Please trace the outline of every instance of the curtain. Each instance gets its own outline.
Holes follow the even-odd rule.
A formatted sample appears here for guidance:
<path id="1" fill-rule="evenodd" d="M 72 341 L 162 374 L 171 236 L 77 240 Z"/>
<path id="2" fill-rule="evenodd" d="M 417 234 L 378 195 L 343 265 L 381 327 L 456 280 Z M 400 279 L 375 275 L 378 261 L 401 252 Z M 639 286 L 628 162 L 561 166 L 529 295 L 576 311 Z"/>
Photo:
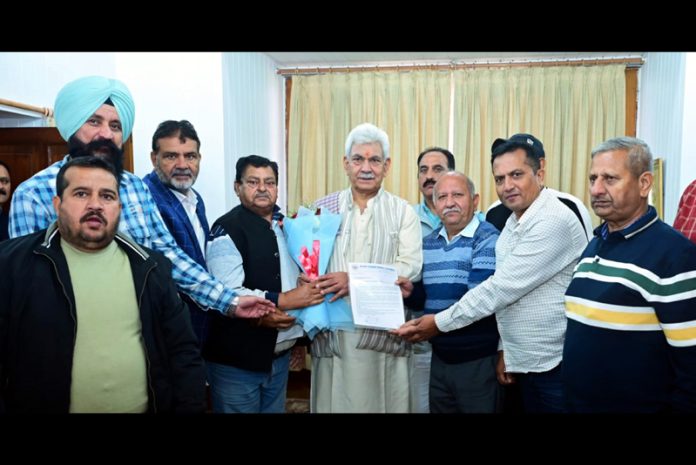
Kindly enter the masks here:
<path id="1" fill-rule="evenodd" d="M 608 138 L 625 135 L 625 65 L 606 65 L 602 66 L 569 66 L 492 69 L 480 68 L 454 71 L 454 152 L 458 170 L 470 176 L 481 196 L 480 207 L 483 211 L 497 199 L 490 163 L 491 144 L 498 137 L 506 138 L 516 133 L 531 133 L 543 142 L 546 155 L 546 185 L 571 194 L 581 199 L 589 209 L 590 204 L 588 175 L 592 148 Z M 598 224 L 598 219 L 593 216 L 594 225 Z"/>
<path id="2" fill-rule="evenodd" d="M 478 68 L 450 71 L 358 72 L 293 77 L 288 138 L 288 211 L 293 212 L 299 205 L 307 204 L 328 193 L 345 188 L 348 184 L 342 164 L 345 138 L 353 127 L 363 122 L 370 122 L 384 129 L 390 137 L 392 165 L 384 187 L 414 204 L 419 201 L 416 155 L 429 146 L 448 147 L 450 122 L 457 169 L 472 178 L 481 197 L 479 208 L 484 210 L 497 199 L 490 164 L 490 148 L 493 140 L 520 132 L 532 133 L 543 142 L 546 154 L 546 185 L 575 195 L 590 208 L 588 176 L 591 149 L 604 140 L 625 134 L 625 64 L 595 66 L 543 66 L 523 68 Z M 451 79 L 454 80 L 453 121 L 450 121 Z"/>
<path id="3" fill-rule="evenodd" d="M 414 203 L 419 199 L 417 179 L 417 156 L 424 147 L 436 145 L 447 148 L 450 111 L 451 71 L 416 71 L 412 72 L 362 72 L 293 77 L 288 138 L 288 212 L 294 211 L 301 205 L 306 205 L 326 194 L 346 188 L 348 184 L 342 161 L 345 151 L 345 139 L 352 128 L 363 122 L 370 122 L 386 131 L 390 140 L 391 167 L 384 184 L 387 190 Z"/>

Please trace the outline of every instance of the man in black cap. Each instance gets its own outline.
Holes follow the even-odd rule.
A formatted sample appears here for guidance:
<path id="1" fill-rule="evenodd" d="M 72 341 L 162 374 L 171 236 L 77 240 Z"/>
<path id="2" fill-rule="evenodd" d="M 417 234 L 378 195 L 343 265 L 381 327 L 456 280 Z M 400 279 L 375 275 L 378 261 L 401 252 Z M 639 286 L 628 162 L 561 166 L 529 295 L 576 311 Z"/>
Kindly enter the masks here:
<path id="1" fill-rule="evenodd" d="M 492 145 L 492 151 L 506 143 L 523 148 L 528 147 L 532 155 L 539 160 L 541 168 L 545 168 L 545 153 L 542 142 L 532 135 L 524 133 L 518 133 L 506 139 L 500 138 L 496 139 Z M 544 187 L 553 194 L 577 216 L 588 237 L 589 241 L 592 237 L 592 224 L 589 212 L 581 200 L 574 196 L 551 188 Z M 497 199 L 489 208 L 486 213 L 486 221 L 491 223 L 501 232 L 503 228 L 512 211 Z M 518 412 L 522 410 L 522 403 L 519 385 L 515 383 L 506 385 L 503 412 Z"/>
<path id="2" fill-rule="evenodd" d="M 493 142 L 491 150 L 495 151 L 496 147 L 506 143 L 523 148 L 528 147 L 535 158 L 539 159 L 541 168 L 545 170 L 545 153 L 542 142 L 532 135 L 524 133 L 520 133 L 512 136 L 508 139 L 498 138 Z M 591 218 L 588 210 L 581 200 L 570 194 L 558 191 L 552 188 L 544 187 L 551 192 L 577 216 L 587 235 L 589 241 L 593 235 Z M 486 220 L 502 231 L 505 224 L 512 211 L 498 200 L 489 207 L 486 213 Z"/>
<path id="3" fill-rule="evenodd" d="M 493 143 L 491 163 L 497 193 L 502 203 L 514 213 L 507 220 L 495 246 L 496 266 L 494 274 L 473 289 L 468 290 L 459 301 L 435 315 L 430 314 L 408 322 L 391 332 L 411 342 L 418 342 L 468 326 L 495 313 L 500 336 L 497 378 L 502 385 L 519 382 L 525 412 L 533 413 L 562 413 L 567 408 L 561 374 L 563 344 L 567 322 L 564 304 L 564 295 L 579 257 L 587 244 L 586 232 L 577 219 L 544 184 L 544 172 L 538 154 L 542 146 L 530 137 Z"/>

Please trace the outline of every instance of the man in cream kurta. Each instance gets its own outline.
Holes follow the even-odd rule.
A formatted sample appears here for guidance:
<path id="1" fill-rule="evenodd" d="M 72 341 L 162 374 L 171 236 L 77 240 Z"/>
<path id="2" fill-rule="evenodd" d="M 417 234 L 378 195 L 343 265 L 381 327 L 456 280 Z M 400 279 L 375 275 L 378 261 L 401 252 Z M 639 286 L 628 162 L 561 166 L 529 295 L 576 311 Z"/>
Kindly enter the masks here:
<path id="1" fill-rule="evenodd" d="M 349 305 L 347 268 L 349 262 L 389 264 L 396 267 L 398 275 L 412 280 L 418 278 L 422 265 L 422 239 L 418 217 L 406 201 L 382 189 L 381 184 L 390 166 L 388 137 L 385 132 L 367 122 L 353 129 L 346 140 L 344 166 L 352 187 L 317 200 L 316 205 L 342 215 L 342 221 L 327 273 L 318 279 L 318 285 L 324 293 L 336 293 L 334 299 L 345 298 Z M 323 332 L 316 336 L 312 347 L 313 363 L 311 401 L 311 411 L 322 413 L 350 412 L 391 413 L 409 411 L 409 386 L 408 359 L 411 350 L 409 344 L 383 330 L 359 329 L 352 331 Z"/>

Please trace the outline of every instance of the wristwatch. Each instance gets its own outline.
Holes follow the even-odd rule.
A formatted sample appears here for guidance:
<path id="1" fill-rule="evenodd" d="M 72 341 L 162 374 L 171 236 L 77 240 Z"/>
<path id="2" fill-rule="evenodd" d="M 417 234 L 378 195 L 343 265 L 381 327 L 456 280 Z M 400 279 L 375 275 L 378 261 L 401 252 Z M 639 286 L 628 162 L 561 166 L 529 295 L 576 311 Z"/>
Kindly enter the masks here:
<path id="1" fill-rule="evenodd" d="M 233 318 L 235 317 L 235 313 L 237 308 L 239 304 L 239 300 L 240 300 L 239 296 L 235 296 L 232 301 L 226 312 L 226 316 Z"/>

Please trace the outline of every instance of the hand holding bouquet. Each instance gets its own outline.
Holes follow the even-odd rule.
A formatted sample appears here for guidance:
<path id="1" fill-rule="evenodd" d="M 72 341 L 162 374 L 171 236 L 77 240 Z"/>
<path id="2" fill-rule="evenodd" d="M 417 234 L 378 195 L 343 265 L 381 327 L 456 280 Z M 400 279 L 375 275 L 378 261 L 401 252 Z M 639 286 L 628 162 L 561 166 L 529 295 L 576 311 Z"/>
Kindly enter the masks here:
<path id="1" fill-rule="evenodd" d="M 283 222 L 283 230 L 285 235 L 289 253 L 312 281 L 325 274 L 331 257 L 337 233 L 341 223 L 341 216 L 337 214 L 311 210 L 301 206 L 298 212 L 294 217 L 286 217 Z M 341 298 L 334 302 L 327 302 L 334 294 L 327 294 L 323 303 L 300 310 L 295 310 L 288 312 L 296 317 L 298 323 L 302 325 L 306 333 L 312 338 L 319 332 L 326 329 L 353 329 L 351 312 L 347 304 Z"/>

